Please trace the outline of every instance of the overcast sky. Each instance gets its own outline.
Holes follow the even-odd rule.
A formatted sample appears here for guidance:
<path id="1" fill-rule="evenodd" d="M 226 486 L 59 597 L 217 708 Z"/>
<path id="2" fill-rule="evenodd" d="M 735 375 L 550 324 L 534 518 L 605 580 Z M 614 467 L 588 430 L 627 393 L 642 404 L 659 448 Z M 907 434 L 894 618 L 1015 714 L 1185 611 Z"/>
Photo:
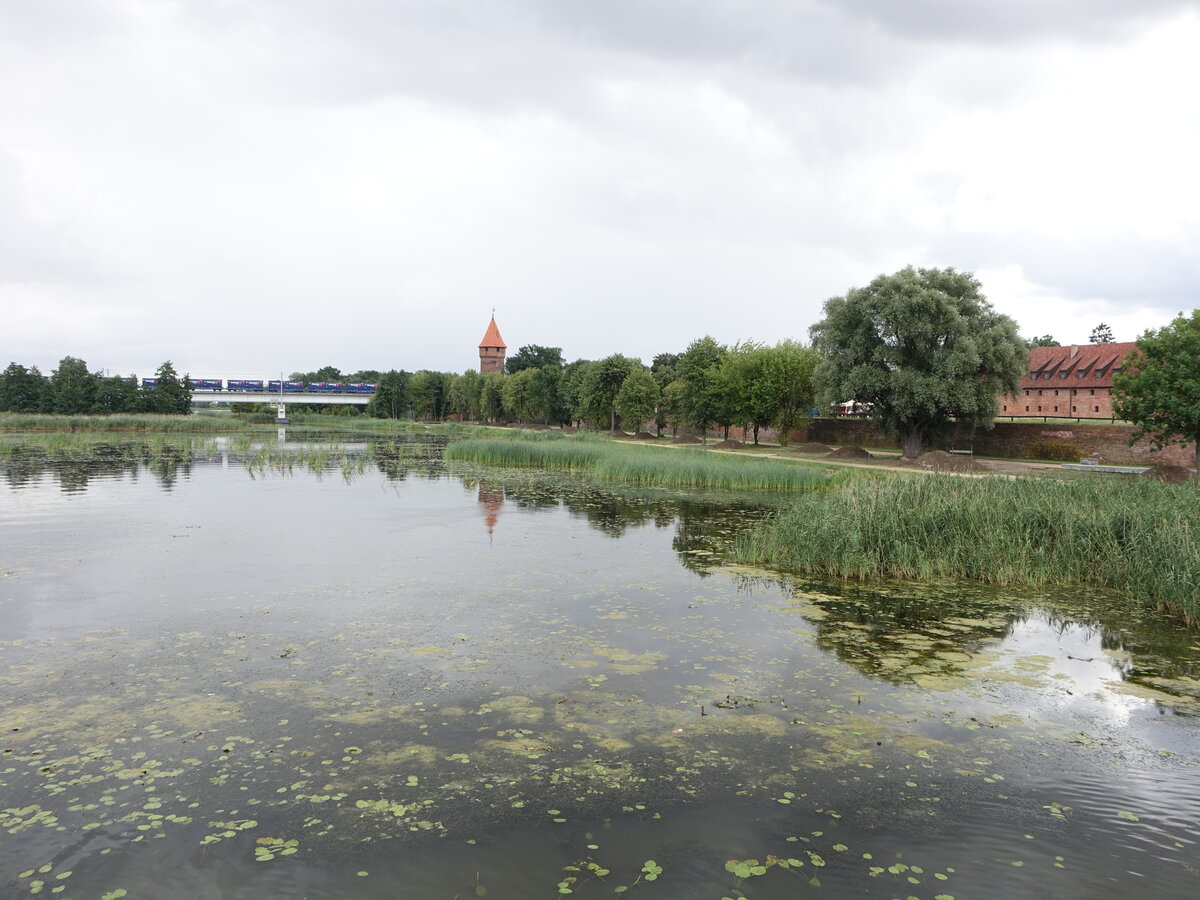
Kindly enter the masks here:
<path id="1" fill-rule="evenodd" d="M 66 354 L 84 357 L 92 368 L 146 375 L 166 357 L 196 377 L 264 377 L 318 367 L 462 370 L 473 366 L 492 308 L 510 351 L 526 343 L 561 346 L 568 359 L 678 351 L 705 333 L 721 341 L 806 339 L 826 299 L 910 264 L 974 271 L 995 307 L 1016 319 L 1022 333 L 1081 343 L 1102 320 L 1124 341 L 1199 305 L 1200 280 L 1200 0 L 327 0 L 0 0 L 0 357 L 49 370 Z"/>

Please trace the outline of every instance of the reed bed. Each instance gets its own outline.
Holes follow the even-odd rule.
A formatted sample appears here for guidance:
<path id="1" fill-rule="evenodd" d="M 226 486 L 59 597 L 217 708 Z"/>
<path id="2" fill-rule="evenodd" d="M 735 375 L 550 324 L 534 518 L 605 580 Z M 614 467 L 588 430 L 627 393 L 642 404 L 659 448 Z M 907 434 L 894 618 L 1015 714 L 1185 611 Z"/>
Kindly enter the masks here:
<path id="1" fill-rule="evenodd" d="M 71 415 L 0 413 L 0 432 L 17 432 L 36 433 L 57 431 L 112 432 L 161 432 L 172 433 L 228 431 L 238 426 L 238 420 L 232 416 L 198 415 L 117 414 L 111 415 Z"/>
<path id="2" fill-rule="evenodd" d="M 148 432 L 119 436 L 110 431 L 61 430 L 18 434 L 0 434 L 0 460 L 32 456 L 56 459 L 80 459 L 98 456 L 109 458 L 119 457 L 138 458 L 166 455 L 207 455 L 216 448 L 216 438 L 202 433 L 167 433 Z"/>
<path id="3" fill-rule="evenodd" d="M 757 490 L 809 490 L 828 486 L 832 478 L 823 470 L 795 464 L 713 455 L 702 451 L 654 449 L 617 444 L 606 440 L 582 440 L 575 436 L 559 440 L 470 439 L 450 444 L 446 450 L 446 458 L 499 466 L 530 467 L 585 472 L 607 481 L 667 487 Z"/>
<path id="4" fill-rule="evenodd" d="M 934 475 L 926 477 L 853 482 L 837 492 L 807 495 L 742 538 L 734 552 L 741 563 L 771 565 L 824 578 L 873 580 L 895 578 L 919 581 L 957 579 L 1004 585 L 1073 585 L 1115 588 L 1154 606 L 1177 613 L 1193 625 L 1200 621 L 1200 497 L 1194 489 L 1146 481 L 1089 481 L 1051 482 L 1042 480 L 974 479 Z"/>

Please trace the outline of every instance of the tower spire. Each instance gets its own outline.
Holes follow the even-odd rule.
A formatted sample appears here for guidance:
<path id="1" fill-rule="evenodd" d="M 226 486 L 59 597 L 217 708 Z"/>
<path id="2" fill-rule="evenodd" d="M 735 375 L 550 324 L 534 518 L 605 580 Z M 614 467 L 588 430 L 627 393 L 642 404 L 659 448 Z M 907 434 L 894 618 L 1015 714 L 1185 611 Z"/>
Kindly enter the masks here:
<path id="1" fill-rule="evenodd" d="M 506 345 L 501 336 L 495 321 L 493 307 L 492 316 L 484 336 L 479 345 L 480 367 L 481 374 L 486 374 L 492 372 L 503 372 L 506 349 Z"/>

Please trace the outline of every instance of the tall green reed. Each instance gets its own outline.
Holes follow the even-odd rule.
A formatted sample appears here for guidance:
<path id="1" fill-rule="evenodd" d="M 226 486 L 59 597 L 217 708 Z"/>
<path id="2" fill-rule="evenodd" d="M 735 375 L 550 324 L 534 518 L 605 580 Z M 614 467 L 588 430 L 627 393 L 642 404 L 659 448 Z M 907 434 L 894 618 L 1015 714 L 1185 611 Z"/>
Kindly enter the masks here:
<path id="1" fill-rule="evenodd" d="M 1192 489 L 1147 481 L 967 479 L 946 475 L 854 482 L 835 492 L 805 496 L 740 539 L 735 552 L 741 562 L 771 565 L 820 577 L 844 579 L 964 580 L 1005 585 L 1088 585 L 1116 588 L 1151 605 L 1174 611 L 1193 623 L 1200 619 L 1200 499 Z"/>

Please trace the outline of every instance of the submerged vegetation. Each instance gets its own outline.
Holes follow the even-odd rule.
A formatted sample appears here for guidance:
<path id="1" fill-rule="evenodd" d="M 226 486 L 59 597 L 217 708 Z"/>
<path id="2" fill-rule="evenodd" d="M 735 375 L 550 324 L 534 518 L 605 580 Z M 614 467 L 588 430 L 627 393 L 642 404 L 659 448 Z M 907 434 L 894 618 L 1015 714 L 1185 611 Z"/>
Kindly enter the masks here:
<path id="1" fill-rule="evenodd" d="M 768 520 L 741 540 L 736 553 L 742 562 L 775 566 L 823 578 L 871 580 L 893 578 L 924 581 L 953 579 L 1004 585 L 1086 585 L 1115 588 L 1153 605 L 1179 613 L 1192 624 L 1200 619 L 1200 506 L 1193 492 L 1146 481 L 1127 482 L 976 479 L 934 475 L 928 477 L 855 482 L 834 494 L 803 496 L 789 509 Z"/>
<path id="2" fill-rule="evenodd" d="M 527 441 L 496 439 L 470 439 L 448 445 L 445 458 L 491 465 L 533 467 L 587 472 L 603 480 L 634 484 L 694 488 L 784 490 L 808 490 L 828 486 L 835 476 L 820 468 L 795 463 L 717 456 L 701 451 L 684 450 L 660 451 L 596 440 L 582 441 L 573 438 L 568 440 Z"/>

